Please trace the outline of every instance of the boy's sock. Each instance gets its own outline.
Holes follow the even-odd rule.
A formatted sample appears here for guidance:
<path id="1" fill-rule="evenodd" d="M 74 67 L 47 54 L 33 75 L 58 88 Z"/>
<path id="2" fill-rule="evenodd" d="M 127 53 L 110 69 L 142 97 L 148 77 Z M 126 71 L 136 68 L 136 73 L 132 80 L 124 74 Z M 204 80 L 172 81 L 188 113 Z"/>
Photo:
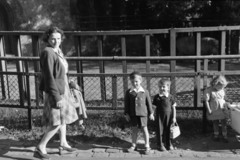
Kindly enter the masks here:
<path id="1" fill-rule="evenodd" d="M 227 132 L 223 132 L 222 135 L 223 133 L 223 141 L 224 143 L 228 143 L 229 141 L 228 142 Z"/>
<path id="2" fill-rule="evenodd" d="M 214 141 L 219 141 L 219 132 L 214 132 L 213 142 Z"/>
<path id="3" fill-rule="evenodd" d="M 227 132 L 222 132 L 224 138 L 227 138 Z"/>
<path id="4" fill-rule="evenodd" d="M 150 148 L 150 145 L 149 144 L 145 144 L 146 149 L 147 147 Z"/>
<path id="5" fill-rule="evenodd" d="M 132 147 L 136 147 L 136 143 L 132 143 Z"/>
<path id="6" fill-rule="evenodd" d="M 219 132 L 214 132 L 214 137 L 217 138 L 219 137 Z"/>

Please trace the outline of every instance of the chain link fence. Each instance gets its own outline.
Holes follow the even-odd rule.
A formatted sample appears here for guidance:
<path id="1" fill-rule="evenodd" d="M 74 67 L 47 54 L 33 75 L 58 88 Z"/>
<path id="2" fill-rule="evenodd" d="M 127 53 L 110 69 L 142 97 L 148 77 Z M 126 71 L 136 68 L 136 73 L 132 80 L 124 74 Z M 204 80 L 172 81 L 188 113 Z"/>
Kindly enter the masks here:
<path id="1" fill-rule="evenodd" d="M 124 108 L 124 95 L 127 89 L 132 87 L 131 86 L 128 75 L 120 74 L 117 75 L 108 75 L 103 77 L 102 76 L 103 80 L 95 75 L 88 75 L 87 78 L 84 74 L 83 80 L 83 84 L 84 88 L 82 89 L 85 102 L 88 108 L 94 107 L 113 107 Z M 154 95 L 158 94 L 158 81 L 163 77 L 172 79 L 172 85 L 171 92 L 176 96 L 177 102 L 179 106 L 190 107 L 194 107 L 194 92 L 195 78 L 193 73 L 192 76 L 179 75 L 181 76 L 174 76 L 174 78 L 171 76 L 163 76 L 154 74 L 156 75 L 143 75 L 143 79 L 142 84 L 143 88 L 148 89 L 152 98 Z M 70 76 L 70 79 L 76 82 L 77 76 Z M 116 101 L 117 106 L 113 106 L 113 101 Z M 114 78 L 117 84 L 113 83 Z M 114 94 L 116 95 L 116 99 L 114 99 Z M 113 93 L 114 90 L 117 93 Z"/>
<path id="2" fill-rule="evenodd" d="M 228 82 L 228 84 L 225 90 L 226 92 L 226 100 L 230 102 L 240 102 L 240 74 L 238 74 L 232 75 L 230 74 L 225 76 Z"/>
<path id="3" fill-rule="evenodd" d="M 124 95 L 127 89 L 131 87 L 131 85 L 127 74 L 112 74 L 100 75 L 96 74 L 90 75 L 83 74 L 75 75 L 69 75 L 69 80 L 77 81 L 78 77 L 83 79 L 83 83 L 79 86 L 83 86 L 82 91 L 85 102 L 88 109 L 94 108 L 95 109 L 103 109 L 124 108 Z M 0 107 L 40 108 L 43 107 L 43 94 L 38 90 L 40 77 L 40 74 L 34 74 L 36 73 L 28 74 L 19 74 L 21 73 L 12 74 L 6 73 L 1 75 L 0 92 Z M 200 107 L 198 106 L 194 106 L 194 97 L 195 91 L 197 84 L 196 77 L 195 73 L 190 75 L 183 74 L 173 75 L 174 74 L 168 75 L 154 74 L 143 75 L 143 79 L 142 86 L 146 89 L 148 89 L 152 98 L 154 95 L 158 94 L 158 81 L 163 77 L 171 79 L 172 83 L 171 88 L 171 92 L 176 98 L 178 107 Z M 238 102 L 240 95 L 240 74 L 226 74 L 227 81 L 229 82 L 226 88 L 225 87 L 227 101 L 232 102 Z M 204 76 L 201 76 L 200 81 L 199 87 L 200 91 L 200 101 L 202 102 L 203 97 L 203 93 L 204 85 L 203 87 Z M 207 75 L 207 86 L 209 86 L 209 83 L 215 74 Z"/>

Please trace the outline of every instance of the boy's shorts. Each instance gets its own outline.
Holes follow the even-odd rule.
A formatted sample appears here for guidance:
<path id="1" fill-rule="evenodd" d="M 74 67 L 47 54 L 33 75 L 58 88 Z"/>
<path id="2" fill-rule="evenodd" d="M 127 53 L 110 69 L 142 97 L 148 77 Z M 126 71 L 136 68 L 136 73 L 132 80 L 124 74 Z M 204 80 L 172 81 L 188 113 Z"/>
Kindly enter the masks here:
<path id="1" fill-rule="evenodd" d="M 140 128 L 146 126 L 147 126 L 148 118 L 143 116 L 132 116 L 130 117 L 131 119 L 132 126 Z"/>

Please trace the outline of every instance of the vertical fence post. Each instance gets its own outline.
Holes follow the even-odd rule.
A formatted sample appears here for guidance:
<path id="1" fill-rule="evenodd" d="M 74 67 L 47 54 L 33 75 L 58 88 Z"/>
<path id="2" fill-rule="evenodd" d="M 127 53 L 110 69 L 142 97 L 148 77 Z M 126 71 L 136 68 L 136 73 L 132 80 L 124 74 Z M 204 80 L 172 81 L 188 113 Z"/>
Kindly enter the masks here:
<path id="1" fill-rule="evenodd" d="M 24 107 L 24 102 L 25 98 L 24 100 L 25 97 L 24 97 L 23 82 L 23 73 L 17 73 L 18 77 L 18 81 L 19 85 L 18 83 L 19 90 L 19 94 L 20 106 L 23 107 Z"/>
<path id="2" fill-rule="evenodd" d="M 14 35 L 13 38 L 13 47 L 14 53 L 16 57 L 22 57 L 21 44 L 20 40 L 20 36 L 18 35 Z M 21 72 L 22 74 L 24 71 L 23 64 L 24 63 L 20 60 L 16 62 L 17 72 Z M 23 78 L 23 80 L 21 82 L 24 84 L 20 84 L 23 86 L 24 98 L 24 100 L 27 94 L 26 91 L 26 81 L 25 77 L 21 76 L 19 76 L 19 78 Z"/>
<path id="3" fill-rule="evenodd" d="M 33 56 L 35 57 L 39 57 L 40 55 L 40 41 L 39 36 L 34 36 L 33 34 L 32 39 L 32 46 Z M 40 70 L 40 62 L 38 61 L 37 60 L 34 64 L 34 70 L 35 72 L 39 72 Z"/>
<path id="4" fill-rule="evenodd" d="M 75 48 L 77 56 L 77 57 L 81 57 L 82 56 L 81 47 L 81 37 L 79 36 L 75 36 L 74 38 L 75 44 Z M 83 77 L 77 77 L 77 81 L 82 90 L 83 99 L 85 99 L 84 96 L 85 98 L 84 85 L 84 81 Z M 77 73 L 83 73 L 83 70 L 82 61 L 77 61 L 76 64 L 77 68 L 75 69 L 77 69 Z"/>
<path id="5" fill-rule="evenodd" d="M 220 51 L 220 55 L 225 55 L 225 51 L 226 41 L 226 31 L 222 31 L 221 34 L 221 44 L 220 48 L 221 46 Z M 225 71 L 225 59 L 220 59 L 219 62 L 220 62 L 219 65 L 218 70 L 221 71 Z"/>
<path id="6" fill-rule="evenodd" d="M 203 89 L 204 91 L 207 87 L 208 79 L 208 73 L 207 75 L 208 69 L 208 59 L 204 59 L 204 67 L 203 82 Z M 206 108 L 205 102 L 203 99 L 203 119 L 202 124 L 203 122 L 202 129 L 202 133 L 204 133 L 205 135 L 207 126 L 207 122 L 206 111 L 207 113 Z"/>
<path id="7" fill-rule="evenodd" d="M 239 30 L 236 31 L 237 33 L 236 32 L 237 36 L 237 55 L 239 55 L 240 53 L 240 31 Z"/>
<path id="8" fill-rule="evenodd" d="M 200 90 L 200 78 L 201 78 L 199 74 L 199 73 L 201 69 L 201 60 L 196 60 L 195 69 L 195 73 L 198 73 L 195 76 L 194 92 L 194 107 L 198 107 L 200 104 L 201 97 Z M 200 56 L 201 54 L 201 33 L 196 33 L 196 56 Z"/>
<path id="9" fill-rule="evenodd" d="M 43 98 L 41 99 L 44 104 L 43 99 L 44 101 L 44 95 L 42 91 L 42 96 L 40 97 L 39 91 L 38 87 L 39 89 L 39 83 L 38 82 L 35 82 L 36 94 L 36 107 L 39 108 L 40 104 L 39 105 L 40 100 L 38 99 Z M 36 81 L 36 79 L 40 79 L 41 75 L 36 73 L 34 74 L 35 80 Z"/>
<path id="10" fill-rule="evenodd" d="M 125 60 L 123 61 L 122 62 L 122 69 L 124 74 L 123 77 L 123 93 L 124 95 L 125 93 L 128 88 L 128 83 L 126 73 L 127 75 L 127 61 Z M 124 57 L 128 56 L 126 54 L 126 38 L 122 36 L 121 39 L 121 46 L 122 56 Z M 124 97 L 126 95 L 122 96 Z"/>
<path id="11" fill-rule="evenodd" d="M 105 102 L 106 100 L 106 92 L 105 77 L 101 76 L 100 78 L 100 82 L 101 96 L 102 101 Z M 98 36 L 98 53 L 99 57 L 102 57 L 103 55 L 103 43 L 102 36 Z M 99 61 L 99 67 L 100 73 L 105 73 L 104 61 L 103 63 L 103 61 Z"/>
<path id="12" fill-rule="evenodd" d="M 145 35 L 145 43 L 146 57 L 150 57 L 150 35 Z M 146 77 L 147 83 L 147 89 L 149 92 L 150 93 L 151 93 L 150 78 L 151 77 Z M 148 73 L 152 72 L 150 70 L 150 62 L 148 59 L 146 62 L 146 72 Z"/>
<path id="13" fill-rule="evenodd" d="M 4 78 L 5 76 L 1 74 L 0 77 L 1 83 L 2 99 L 5 99 L 7 97 L 6 94 L 5 86 L 5 82 Z M 5 53 L 4 44 L 3 40 L 4 42 L 3 36 L 0 36 L 0 57 L 5 57 Z M 6 64 L 5 60 L 1 60 L 0 63 L 0 71 L 6 72 Z M 7 86 L 8 88 L 8 85 Z"/>
<path id="14" fill-rule="evenodd" d="M 232 44 L 231 37 L 231 30 L 228 30 L 227 32 L 226 43 L 227 41 L 226 46 L 226 54 L 230 55 L 231 53 L 232 55 L 231 50 L 231 42 Z M 236 47 L 235 45 L 234 47 Z"/>
<path id="15" fill-rule="evenodd" d="M 117 107 L 117 77 L 118 76 L 114 75 L 112 77 L 112 105 L 115 110 Z"/>
<path id="16" fill-rule="evenodd" d="M 33 35 L 32 38 L 32 46 L 33 56 L 35 57 L 39 57 L 40 55 L 40 41 L 39 36 L 37 36 Z M 40 81 L 38 76 L 34 76 L 35 82 L 35 86 L 36 102 L 36 107 L 40 106 L 39 105 L 39 100 L 40 98 L 42 102 L 43 100 L 43 92 L 40 92 L 38 86 L 37 88 L 39 81 Z M 39 62 L 35 62 L 34 65 L 34 72 L 37 73 L 35 72 L 40 72 L 40 62 L 38 61 Z"/>
<path id="17" fill-rule="evenodd" d="M 170 30 L 170 56 L 176 56 L 176 30 L 172 28 Z M 173 75 L 171 78 L 171 92 L 175 97 L 176 93 L 176 83 L 175 78 Z M 170 72 L 175 72 L 176 70 L 176 60 L 170 60 Z"/>
<path id="18" fill-rule="evenodd" d="M 27 95 L 25 98 L 27 98 L 28 108 L 27 106 L 28 110 L 28 119 L 29 129 L 32 129 L 32 125 L 31 110 L 31 97 L 30 84 L 30 80 L 29 71 L 28 62 L 23 63 L 25 64 L 25 70 L 27 74 L 25 74 L 26 83 Z"/>

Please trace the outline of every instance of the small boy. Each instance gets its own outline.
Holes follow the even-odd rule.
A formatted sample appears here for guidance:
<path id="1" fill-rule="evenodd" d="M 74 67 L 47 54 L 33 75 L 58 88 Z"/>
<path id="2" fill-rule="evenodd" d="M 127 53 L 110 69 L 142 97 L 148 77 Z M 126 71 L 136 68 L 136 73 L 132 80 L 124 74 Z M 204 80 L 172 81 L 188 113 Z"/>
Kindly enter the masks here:
<path id="1" fill-rule="evenodd" d="M 150 151 L 149 138 L 148 127 L 147 129 L 148 115 L 151 120 L 154 120 L 153 111 L 151 101 L 151 99 L 148 91 L 144 89 L 141 85 L 142 79 L 141 73 L 137 71 L 135 71 L 130 74 L 130 79 L 132 86 L 132 88 L 127 90 L 125 96 L 124 103 L 125 101 L 125 106 L 124 113 L 127 121 L 131 121 L 132 127 L 132 145 L 128 150 L 128 152 L 131 152 L 137 150 L 137 144 L 138 128 L 141 128 L 144 134 L 145 146 L 145 154 L 148 154 Z"/>
<path id="2" fill-rule="evenodd" d="M 171 143 L 170 134 L 170 130 L 171 124 L 177 123 L 176 122 L 176 105 L 175 98 L 168 92 L 170 92 L 170 88 L 171 82 L 167 78 L 163 78 L 159 81 L 158 85 L 159 89 L 159 94 L 155 95 L 153 100 L 153 104 L 156 108 L 156 115 L 155 120 L 157 128 L 156 127 L 157 139 L 157 145 L 159 146 L 159 150 L 161 151 L 172 150 L 174 149 Z M 164 146 L 163 141 L 164 139 L 165 141 L 166 146 Z"/>

